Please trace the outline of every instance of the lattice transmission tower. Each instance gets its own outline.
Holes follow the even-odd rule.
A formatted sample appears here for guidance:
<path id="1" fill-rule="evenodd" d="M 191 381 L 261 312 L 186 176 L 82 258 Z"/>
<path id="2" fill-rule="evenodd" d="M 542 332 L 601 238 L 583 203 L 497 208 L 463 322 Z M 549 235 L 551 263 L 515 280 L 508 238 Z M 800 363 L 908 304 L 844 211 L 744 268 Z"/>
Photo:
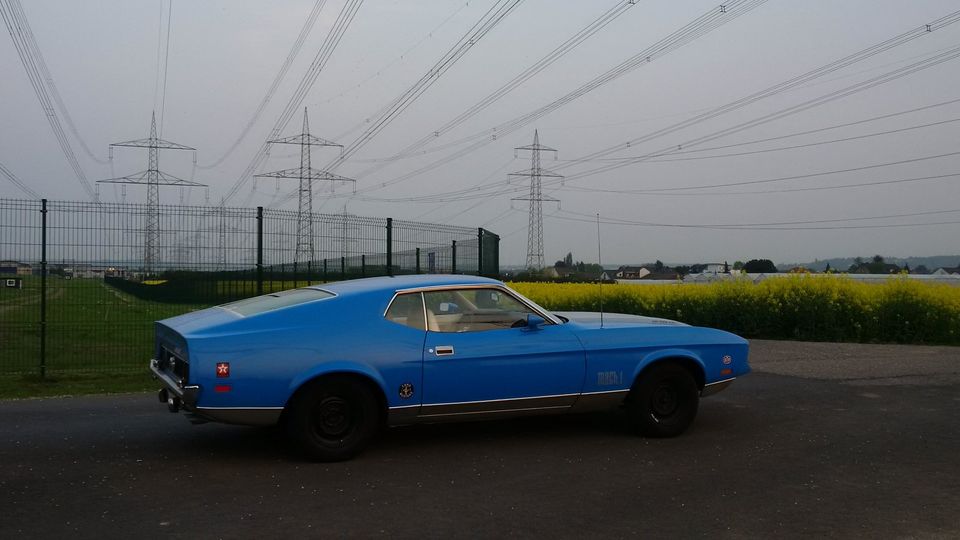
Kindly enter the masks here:
<path id="1" fill-rule="evenodd" d="M 313 228 L 313 182 L 318 180 L 336 182 L 355 182 L 355 180 L 324 171 L 311 168 L 311 148 L 315 146 L 344 148 L 342 145 L 310 135 L 307 111 L 304 107 L 303 125 L 301 134 L 278 139 L 269 140 L 268 144 L 295 144 L 301 146 L 301 159 L 299 168 L 292 168 L 255 175 L 261 178 L 290 178 L 299 180 L 299 199 L 294 270 L 301 261 L 311 265 L 315 258 L 315 252 Z"/>
<path id="2" fill-rule="evenodd" d="M 131 175 L 98 181 L 97 183 L 136 184 L 145 184 L 147 188 L 147 207 L 145 219 L 144 236 L 143 268 L 146 273 L 152 273 L 160 261 L 159 185 L 178 186 L 205 186 L 205 184 L 179 178 L 159 170 L 158 161 L 159 149 L 197 151 L 193 148 L 158 138 L 154 113 L 152 113 L 149 138 L 109 144 L 109 154 L 112 161 L 114 147 L 135 147 L 148 149 L 148 169 Z"/>
<path id="3" fill-rule="evenodd" d="M 530 177 L 529 196 L 511 199 L 515 201 L 529 201 L 529 212 L 528 235 L 526 265 L 526 269 L 539 270 L 544 267 L 543 222 L 542 202 L 561 202 L 557 198 L 542 194 L 542 177 L 562 178 L 562 175 L 541 167 L 541 152 L 552 152 L 556 155 L 557 150 L 540 144 L 537 130 L 535 130 L 533 144 L 515 148 L 515 153 L 523 150 L 531 152 L 531 169 L 510 173 L 510 176 Z"/>

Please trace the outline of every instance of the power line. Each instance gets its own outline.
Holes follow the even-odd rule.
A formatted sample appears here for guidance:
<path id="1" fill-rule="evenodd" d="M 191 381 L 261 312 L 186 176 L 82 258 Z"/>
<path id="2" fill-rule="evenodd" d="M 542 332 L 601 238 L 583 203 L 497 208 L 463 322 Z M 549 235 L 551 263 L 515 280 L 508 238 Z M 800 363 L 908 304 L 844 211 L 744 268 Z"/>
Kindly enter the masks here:
<path id="1" fill-rule="evenodd" d="M 329 98 L 317 102 L 320 104 L 328 104 L 360 88 L 370 81 L 381 76 L 381 74 L 403 59 L 414 50 L 424 43 L 428 39 L 432 38 L 434 33 L 438 31 L 448 23 L 464 9 L 469 6 L 470 0 L 461 5 L 448 16 L 415 43 L 384 66 L 376 70 L 372 74 L 355 85 Z M 342 139 L 361 128 L 370 121 L 366 118 L 338 136 L 336 139 Z M 375 114 L 377 115 L 382 114 L 383 108 Z"/>
<path id="2" fill-rule="evenodd" d="M 899 218 L 949 214 L 960 212 L 960 208 L 943 210 L 924 211 L 876 216 L 864 216 L 826 219 L 747 223 L 725 224 L 670 224 L 670 226 L 696 228 L 710 227 L 721 228 L 738 228 L 762 226 L 774 226 L 797 225 L 819 224 L 838 223 L 854 221 L 870 221 Z M 613 218 L 606 218 L 610 224 L 620 223 L 634 225 L 655 225 L 660 226 L 665 224 Z M 566 210 L 560 210 L 565 213 L 590 218 L 588 214 Z"/>
<path id="3" fill-rule="evenodd" d="M 503 123 L 495 127 L 450 143 L 458 145 L 474 141 L 471 145 L 452 154 L 439 159 L 415 170 L 372 187 L 357 191 L 361 193 L 374 191 L 419 175 L 472 153 L 482 147 L 560 108 L 602 86 L 687 44 L 762 5 L 767 0 L 734 0 L 734 1 L 709 11 L 659 41 L 563 96 L 535 110 Z"/>
<path id="4" fill-rule="evenodd" d="M 157 32 L 156 67 L 153 104 L 154 111 L 157 108 L 161 75 L 161 65 L 160 61 L 161 57 L 163 34 L 163 27 L 164 5 L 163 0 L 158 0 L 159 12 Z"/>
<path id="5" fill-rule="evenodd" d="M 591 159 L 626 149 L 745 107 L 759 101 L 789 90 L 865 60 L 946 27 L 960 21 L 960 11 L 956 11 L 927 24 L 923 25 L 777 84 L 692 118 L 652 132 L 623 143 L 594 152 L 584 157 Z M 888 72 L 863 82 L 829 94 L 818 99 L 834 100 L 830 96 L 839 95 L 845 91 L 863 86 L 870 87 L 892 74 L 910 74 L 916 67 L 939 58 L 955 54 L 955 47 L 934 56 Z M 810 100 L 795 107 L 797 112 L 821 104 L 816 100 Z M 771 120 L 756 121 L 755 125 L 783 117 L 794 112 L 767 115 Z M 739 125 L 717 133 L 729 134 L 739 129 Z M 689 146 L 706 142 L 698 138 L 682 146 Z M 785 111 L 790 111 L 795 108 L 789 108 Z"/>
<path id="6" fill-rule="evenodd" d="M 688 141 L 679 146 L 683 148 L 697 145 L 796 114 L 904 77 L 954 59 L 960 56 L 960 47 L 953 47 L 946 51 L 925 59 L 798 104 Z M 807 73 L 721 107 L 710 113 L 697 117 L 699 122 L 743 107 L 751 103 L 783 91 L 801 82 L 811 80 L 927 34 L 935 30 L 960 21 L 960 10 L 927 25 L 923 26 Z M 677 124 L 627 142 L 595 152 L 585 157 L 593 158 L 629 148 L 634 144 L 648 141 L 696 123 L 691 120 Z M 673 153 L 678 147 L 673 146 L 626 161 L 608 165 L 568 175 L 571 180 L 605 172 L 648 159 Z"/>
<path id="7" fill-rule="evenodd" d="M 0 172 L 12 182 L 16 186 L 29 196 L 35 199 L 41 199 L 41 196 L 30 188 L 11 171 L 0 162 Z"/>
<path id="8" fill-rule="evenodd" d="M 955 178 L 960 177 L 960 172 L 946 174 L 934 175 L 879 181 L 862 182 L 858 183 L 799 188 L 792 188 L 772 190 L 743 191 L 735 192 L 707 193 L 682 193 L 684 195 L 732 195 L 765 194 L 783 193 L 813 191 L 819 191 L 888 185 Z M 667 195 L 667 193 L 657 193 L 656 195 Z M 677 195 L 681 193 L 672 193 L 670 194 Z"/>
<path id="9" fill-rule="evenodd" d="M 477 43 L 524 0 L 497 0 L 495 4 L 449 49 L 433 65 L 420 79 L 383 109 L 374 122 L 359 136 L 344 148 L 343 154 L 329 163 L 326 169 L 331 170 L 335 169 L 366 144 L 421 96 L 442 75 L 451 68 Z M 279 204 L 284 203 L 295 195 L 295 191 L 280 200 Z"/>
<path id="10" fill-rule="evenodd" d="M 881 115 L 854 121 L 818 128 L 776 136 L 717 146 L 672 152 L 671 155 L 681 155 L 733 148 L 769 142 L 807 135 L 864 124 L 931 109 L 953 104 L 960 103 L 960 98 L 957 98 L 928 105 Z M 619 158 L 610 158 L 614 160 Z"/>
<path id="11" fill-rule="evenodd" d="M 91 200 L 97 200 L 96 194 L 79 163 L 67 137 L 59 121 L 54 104 L 50 98 L 23 30 L 27 26 L 24 22 L 26 18 L 19 0 L 0 0 L 0 13 L 14 42 L 15 47 L 31 84 L 60 147 L 67 161 L 84 190 Z"/>
<path id="12" fill-rule="evenodd" d="M 822 66 L 811 71 L 712 110 L 687 121 L 681 122 L 626 143 L 593 153 L 580 159 L 592 159 L 619 150 L 630 147 L 632 142 L 649 140 L 731 111 L 816 79 L 822 76 L 923 36 L 960 20 L 960 12 L 954 12 L 931 23 L 914 29 Z M 709 135 L 688 141 L 678 147 L 687 148 L 790 115 L 902 77 L 952 59 L 957 48 L 951 48 L 934 56 L 812 100 Z M 568 176 L 568 178 L 578 178 L 678 152 L 677 146 L 671 146 L 657 152 Z M 477 144 L 434 162 L 415 171 L 360 192 L 372 191 L 417 175 L 467 154 L 486 142 L 482 141 Z M 912 112 L 956 102 L 956 100 L 891 114 L 890 116 Z M 500 193 L 508 193 L 513 190 L 506 189 Z M 864 121 L 848 123 L 853 125 Z"/>
<path id="13" fill-rule="evenodd" d="M 682 155 L 744 146 L 779 140 L 859 125 L 950 105 L 960 102 L 960 97 L 931 104 L 854 121 L 792 133 L 737 143 L 690 150 L 669 152 L 669 155 Z M 391 198 L 355 197 L 361 200 L 380 202 L 449 202 L 473 199 L 478 197 L 456 197 L 475 191 L 484 191 L 509 184 L 502 181 L 487 185 L 476 185 L 468 188 L 413 198 L 395 199 Z M 729 195 L 775 193 L 839 189 L 946 178 L 954 175 L 934 176 L 877 182 L 870 182 L 832 186 L 760 191 L 712 193 L 671 193 L 668 195 Z M 568 186 L 563 190 L 584 191 L 606 191 L 618 193 L 630 192 L 628 190 L 606 190 L 598 188 L 587 189 Z M 511 189 L 503 191 L 498 191 L 477 196 L 486 199 L 520 190 Z M 617 161 L 630 158 L 607 158 L 612 161 Z M 431 201 L 439 197 L 443 200 Z"/>
<path id="14" fill-rule="evenodd" d="M 593 186 L 582 189 L 586 191 L 593 191 L 623 193 L 656 193 L 698 190 L 775 183 L 793 180 L 814 178 L 838 174 L 876 169 L 931 160 L 960 155 L 960 151 L 919 157 L 841 169 L 802 174 L 783 176 L 772 178 L 731 182 L 716 184 L 703 184 L 695 186 L 689 186 L 662 188 L 651 188 L 631 190 L 609 190 L 599 189 Z"/>
<path id="15" fill-rule="evenodd" d="M 960 212 L 960 209 L 945 210 L 878 216 L 785 222 L 759 223 L 746 225 L 732 224 L 692 224 L 645 222 L 617 219 L 603 218 L 600 222 L 611 225 L 642 227 L 705 229 L 730 230 L 788 230 L 792 231 L 890 228 L 945 225 L 946 224 L 960 224 L 960 221 L 945 221 L 912 223 L 857 225 L 819 226 L 815 224 L 856 221 L 890 219 L 904 217 L 934 215 Z M 564 211 L 560 211 L 573 216 L 547 216 L 556 219 L 592 223 L 596 223 L 596 217 L 589 218 L 587 214 Z M 789 226 L 795 224 L 808 224 L 816 226 L 799 227 Z"/>
<path id="16" fill-rule="evenodd" d="M 960 57 L 960 46 L 948 52 L 868 80 L 782 110 L 686 142 L 682 146 L 693 146 L 790 116 L 872 88 L 893 81 L 920 71 Z M 669 148 L 630 160 L 616 163 L 569 175 L 568 179 L 573 180 L 605 172 L 643 161 L 672 153 L 675 147 Z"/>
<path id="17" fill-rule="evenodd" d="M 25 41 L 44 81 L 58 109 L 62 115 L 69 129 L 87 156 L 98 164 L 107 164 L 108 162 L 97 157 L 90 149 L 76 127 L 60 94 L 50 71 L 46 64 L 43 56 L 27 19 L 21 7 L 17 4 L 19 12 L 18 18 Z"/>
<path id="18" fill-rule="evenodd" d="M 594 186 L 587 188 L 567 185 L 559 190 L 599 193 L 654 195 L 736 195 L 828 190 L 902 183 L 951 178 L 960 175 L 956 173 L 850 184 L 774 190 L 707 193 L 682 193 L 689 191 L 758 184 L 774 183 L 876 169 L 925 161 L 960 155 L 960 152 L 950 152 L 887 162 L 802 174 L 763 179 L 704 185 L 664 188 L 620 189 L 601 188 Z M 419 202 L 430 203 L 451 202 L 481 198 L 487 199 L 500 195 L 522 191 L 522 188 L 511 187 L 486 193 L 482 191 L 499 188 L 504 182 L 494 184 L 472 187 L 438 194 L 401 198 L 390 198 L 356 197 L 357 199 L 378 202 Z"/>
<path id="19" fill-rule="evenodd" d="M 165 53 L 163 67 L 163 81 L 161 97 L 161 104 L 160 109 L 161 115 L 159 130 L 159 136 L 162 137 L 164 124 L 165 110 L 165 105 L 167 82 L 168 66 L 170 43 L 170 36 L 172 16 L 172 4 L 173 0 L 168 0 L 168 5 L 167 26 L 165 46 Z"/>
<path id="20" fill-rule="evenodd" d="M 474 185 L 473 187 L 477 187 L 482 186 L 485 182 L 501 173 L 513 162 L 515 158 L 509 158 L 506 162 Z M 453 216 L 437 219 L 438 222 L 445 222 L 455 217 L 471 210 L 484 203 L 488 199 L 483 199 L 459 212 Z M 418 220 L 444 207 L 437 206 L 432 209 L 425 212 L 414 218 Z"/>
<path id="21" fill-rule="evenodd" d="M 373 124 L 344 149 L 344 153 L 330 164 L 330 168 L 336 168 L 366 144 L 415 101 L 447 71 L 451 68 L 475 45 L 481 40 L 524 0 L 498 0 L 471 29 L 458 40 L 422 77 L 395 100 L 388 109 L 375 120 Z"/>
<path id="22" fill-rule="evenodd" d="M 663 158 L 643 160 L 647 163 L 655 163 L 702 160 L 752 155 L 813 147 L 825 145 L 858 140 L 910 131 L 960 122 L 960 117 L 941 121 L 870 133 L 847 137 L 794 145 L 748 151 L 718 154 L 703 156 L 695 156 L 672 158 Z M 634 160 L 638 157 L 626 157 L 624 158 L 602 158 L 598 160 L 579 159 L 567 160 L 560 160 L 564 162 L 575 163 L 597 161 L 604 161 L 613 162 Z M 689 153 L 697 153 L 712 150 L 710 149 L 699 149 L 688 152 L 676 152 L 670 155 Z"/>
<path id="23" fill-rule="evenodd" d="M 533 64 L 448 122 L 425 135 L 398 152 L 395 157 L 406 156 L 427 144 L 471 118 L 502 98 L 576 48 L 626 12 L 635 5 L 635 0 L 621 0 Z M 385 166 L 390 161 L 384 160 L 379 164 L 357 174 L 360 178 Z"/>
<path id="24" fill-rule="evenodd" d="M 281 130 L 285 127 L 297 110 L 338 45 L 362 4 L 364 0 L 348 0 L 342 8 L 337 18 L 316 54 L 306 73 L 302 77 L 298 86 L 284 108 L 270 132 L 268 140 L 277 138 Z M 230 200 L 252 176 L 263 160 L 268 154 L 268 145 L 264 143 L 237 180 L 223 198 L 223 204 Z"/>
<path id="25" fill-rule="evenodd" d="M 199 169 L 210 169 L 218 166 L 232 154 L 249 133 L 271 100 L 292 64 L 302 48 L 304 42 L 312 30 L 319 15 L 326 3 L 326 0 L 316 0 L 315 4 L 305 20 L 302 28 L 270 86 L 251 117 L 245 125 L 238 136 L 224 154 L 209 164 L 197 165 Z"/>

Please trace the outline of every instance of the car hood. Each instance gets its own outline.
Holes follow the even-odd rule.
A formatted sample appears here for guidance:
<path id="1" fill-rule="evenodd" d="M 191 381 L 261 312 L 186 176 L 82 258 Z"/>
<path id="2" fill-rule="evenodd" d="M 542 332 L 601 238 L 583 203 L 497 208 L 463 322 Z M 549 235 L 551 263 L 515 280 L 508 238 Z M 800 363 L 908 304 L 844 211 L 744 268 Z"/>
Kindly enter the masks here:
<path id="1" fill-rule="evenodd" d="M 613 313 L 603 313 L 602 315 L 604 324 L 621 325 L 647 325 L 670 326 L 689 326 L 684 323 L 667 319 L 649 317 L 629 314 Z M 573 322 L 581 324 L 599 324 L 601 320 L 601 314 L 598 312 L 553 312 L 554 314 L 568 319 Z"/>

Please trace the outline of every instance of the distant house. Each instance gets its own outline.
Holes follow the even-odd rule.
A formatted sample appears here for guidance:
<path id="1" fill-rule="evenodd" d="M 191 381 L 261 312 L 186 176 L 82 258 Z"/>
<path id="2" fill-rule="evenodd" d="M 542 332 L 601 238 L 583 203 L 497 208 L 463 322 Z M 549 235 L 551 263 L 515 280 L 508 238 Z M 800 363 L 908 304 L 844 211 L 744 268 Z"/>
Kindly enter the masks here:
<path id="1" fill-rule="evenodd" d="M 678 273 L 674 271 L 670 271 L 668 272 L 651 272 L 639 279 L 645 280 L 656 281 L 675 281 L 681 278 Z"/>
<path id="2" fill-rule="evenodd" d="M 620 266 L 613 276 L 617 279 L 641 279 L 645 276 L 651 273 L 651 270 L 642 266 Z"/>
<path id="3" fill-rule="evenodd" d="M 941 276 L 946 275 L 960 275 L 960 266 L 956 267 L 942 267 L 935 270 L 931 275 L 937 275 Z"/>
<path id="4" fill-rule="evenodd" d="M 599 277 L 595 271 L 583 271 L 579 270 L 575 267 L 551 267 L 545 268 L 542 272 L 543 277 L 576 280 L 583 280 L 587 281 L 599 279 L 607 279 L 600 276 Z"/>
<path id="5" fill-rule="evenodd" d="M 890 263 L 864 263 L 853 266 L 847 271 L 852 274 L 898 274 L 903 270 L 900 266 Z"/>
<path id="6" fill-rule="evenodd" d="M 0 261 L 0 274 L 7 275 L 31 275 L 32 271 L 32 266 L 27 263 L 23 263 L 16 261 Z"/>

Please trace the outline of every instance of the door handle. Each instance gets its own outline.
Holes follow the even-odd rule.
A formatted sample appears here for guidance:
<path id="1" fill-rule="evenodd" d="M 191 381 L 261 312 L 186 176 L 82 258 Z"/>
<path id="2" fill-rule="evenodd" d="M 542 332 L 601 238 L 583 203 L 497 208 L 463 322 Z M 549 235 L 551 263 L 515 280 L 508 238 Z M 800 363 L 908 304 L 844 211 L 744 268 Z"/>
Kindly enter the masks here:
<path id="1" fill-rule="evenodd" d="M 434 350 L 436 356 L 447 356 L 454 355 L 454 350 L 453 346 L 436 346 Z"/>

